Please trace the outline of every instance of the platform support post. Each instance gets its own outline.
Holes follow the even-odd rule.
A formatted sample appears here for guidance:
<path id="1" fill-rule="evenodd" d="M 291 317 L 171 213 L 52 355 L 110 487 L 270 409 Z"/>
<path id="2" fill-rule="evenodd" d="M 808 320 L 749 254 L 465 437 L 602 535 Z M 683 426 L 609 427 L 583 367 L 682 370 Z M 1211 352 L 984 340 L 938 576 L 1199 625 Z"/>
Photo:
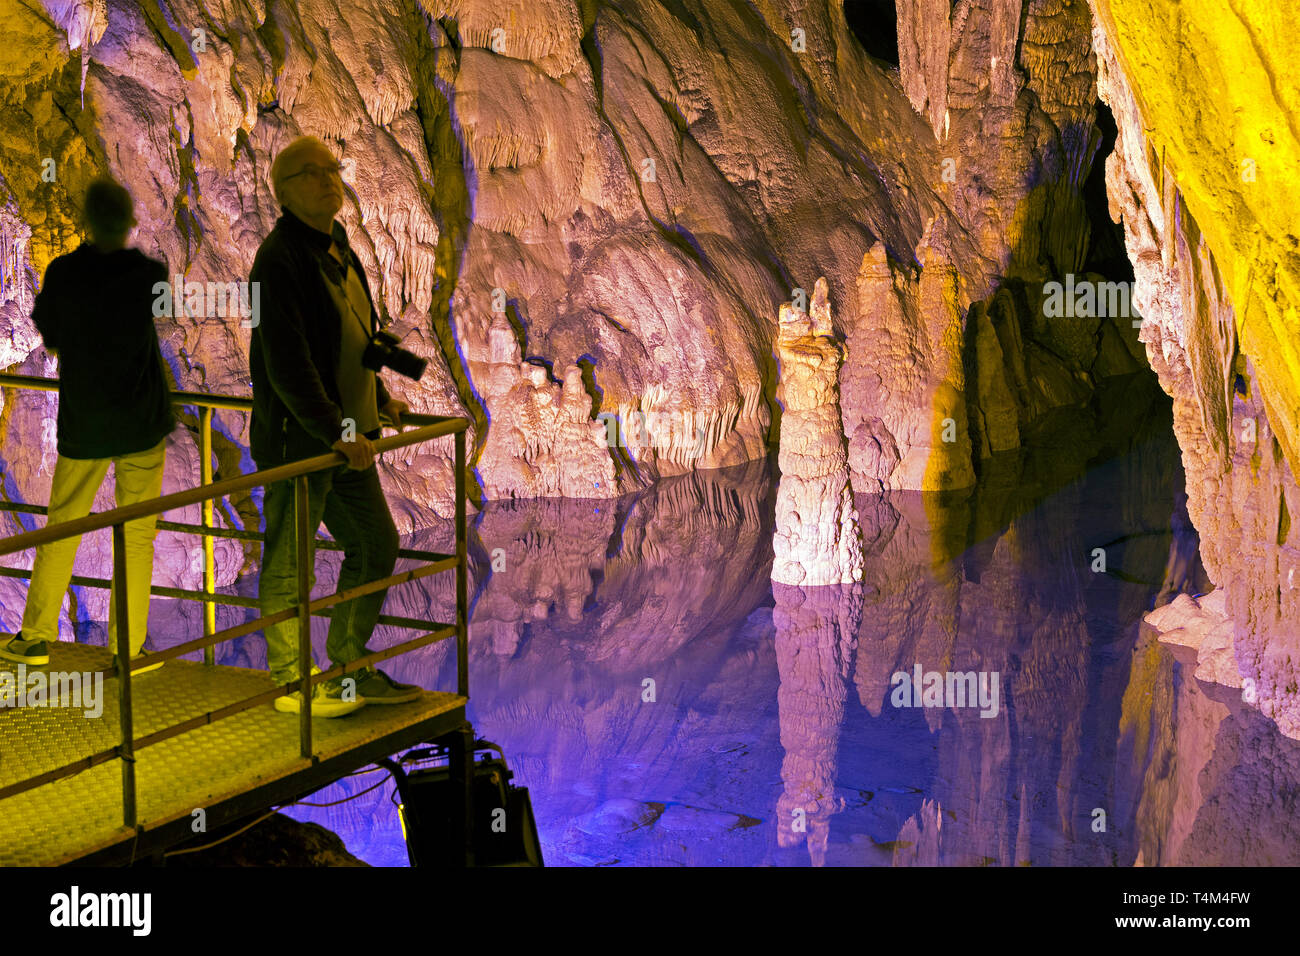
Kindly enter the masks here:
<path id="1" fill-rule="evenodd" d="M 450 834 L 455 850 L 452 858 L 466 868 L 475 866 L 473 842 L 473 749 L 474 737 L 472 725 L 466 722 L 449 735 L 450 775 L 454 790 L 458 789 L 462 796 L 463 812 L 454 815 Z"/>
<path id="2" fill-rule="evenodd" d="M 200 410 L 201 425 L 200 436 L 200 480 L 202 485 L 211 484 L 213 479 L 212 462 L 212 442 L 211 429 L 214 409 L 210 406 L 202 406 Z M 215 593 L 215 567 L 214 544 L 211 534 L 202 535 L 203 545 L 203 588 L 206 595 L 211 596 Z M 216 632 L 216 603 L 209 600 L 204 602 L 204 637 L 209 637 Z M 206 530 L 214 527 L 214 503 L 212 499 L 206 499 L 202 502 L 201 523 Z M 203 652 L 204 664 L 210 666 L 214 665 L 214 648 L 208 645 Z"/>
<path id="3" fill-rule="evenodd" d="M 124 521 L 113 525 L 113 558 L 114 566 L 112 599 L 115 605 L 117 674 L 119 682 L 119 717 L 121 736 L 118 752 L 122 765 L 122 788 L 123 822 L 125 827 L 135 829 L 137 822 L 135 775 L 135 761 L 133 749 L 133 714 L 131 690 L 131 659 L 126 575 L 127 571 Z"/>
<path id="4" fill-rule="evenodd" d="M 310 599 L 311 548 L 314 529 L 309 528 L 308 497 L 308 479 L 305 474 L 295 478 L 295 518 L 296 550 L 299 671 L 302 700 L 300 708 L 300 755 L 309 761 L 312 756 L 311 701 L 313 690 L 311 683 L 311 616 L 308 610 Z"/>

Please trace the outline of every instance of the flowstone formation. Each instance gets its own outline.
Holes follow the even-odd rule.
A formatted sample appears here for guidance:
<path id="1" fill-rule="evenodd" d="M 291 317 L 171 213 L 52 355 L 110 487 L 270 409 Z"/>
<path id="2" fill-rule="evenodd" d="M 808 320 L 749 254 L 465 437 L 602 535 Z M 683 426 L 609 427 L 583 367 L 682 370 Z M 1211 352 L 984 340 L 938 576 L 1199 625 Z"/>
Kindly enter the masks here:
<path id="1" fill-rule="evenodd" d="M 583 386 L 581 368 L 571 364 L 565 371 L 563 385 L 552 382 L 550 372 L 544 365 L 522 362 L 514 332 L 503 316 L 498 316 L 489 329 L 489 351 L 487 363 L 472 363 L 486 406 L 499 412 L 488 434 L 485 455 L 499 465 L 486 473 L 485 491 L 488 497 L 546 497 L 611 498 L 616 488 L 614 465 L 606 451 L 607 430 L 602 424 L 591 420 L 592 399 Z"/>
<path id="2" fill-rule="evenodd" d="M 957 296 L 957 275 L 947 259 L 927 244 L 922 249 L 921 281 L 913 284 L 892 270 L 883 245 L 877 244 L 864 256 L 858 280 L 860 320 L 851 330 L 847 344 L 850 360 L 844 365 L 842 390 L 846 397 L 843 419 L 855 492 L 872 493 L 889 489 L 940 490 L 967 487 L 975 483 L 967 414 L 967 383 L 963 357 L 964 323 Z"/>
<path id="3" fill-rule="evenodd" d="M 843 350 L 831 333 L 831 317 L 825 278 L 816 283 L 810 310 L 804 313 L 788 302 L 781 307 L 777 351 L 781 368 L 777 397 L 784 410 L 780 427 L 779 462 L 781 478 L 777 496 L 772 579 L 781 583 L 804 586 L 849 583 L 862 579 L 862 549 L 840 422 L 837 376 Z"/>

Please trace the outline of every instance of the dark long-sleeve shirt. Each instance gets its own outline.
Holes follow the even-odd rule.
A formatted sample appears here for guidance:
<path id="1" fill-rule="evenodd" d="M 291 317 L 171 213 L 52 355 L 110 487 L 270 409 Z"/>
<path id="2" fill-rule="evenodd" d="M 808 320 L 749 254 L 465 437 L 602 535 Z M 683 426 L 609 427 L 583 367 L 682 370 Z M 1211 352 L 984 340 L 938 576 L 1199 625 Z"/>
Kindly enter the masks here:
<path id="1" fill-rule="evenodd" d="M 158 444 L 175 426 L 168 383 L 153 317 L 154 284 L 167 281 L 166 266 L 133 248 L 104 252 L 85 242 L 75 251 L 55 259 L 48 266 L 31 315 L 47 349 L 57 350 L 59 361 L 59 400 L 57 422 L 57 450 L 61 456 L 76 459 L 111 458 L 147 450 Z"/>
<path id="2" fill-rule="evenodd" d="M 253 391 L 253 407 L 250 425 L 250 453 L 260 469 L 331 452 L 331 446 L 343 437 L 344 400 L 335 377 L 342 349 L 342 316 L 327 287 L 323 271 L 341 272 L 328 251 L 334 240 L 344 249 L 370 303 L 367 318 L 372 334 L 380 323 L 360 261 L 347 247 L 344 228 L 335 221 L 332 236 L 312 228 L 286 209 L 257 252 L 249 280 L 260 283 L 258 323 L 253 327 L 249 359 Z M 375 419 L 390 397 L 379 376 L 375 375 Z"/>

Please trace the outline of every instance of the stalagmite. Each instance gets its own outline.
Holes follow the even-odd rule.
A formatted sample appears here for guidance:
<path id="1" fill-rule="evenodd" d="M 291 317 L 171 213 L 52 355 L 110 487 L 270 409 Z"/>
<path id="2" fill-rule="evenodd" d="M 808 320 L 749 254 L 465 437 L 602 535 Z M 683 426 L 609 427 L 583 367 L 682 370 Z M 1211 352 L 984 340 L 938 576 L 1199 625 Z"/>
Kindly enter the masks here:
<path id="1" fill-rule="evenodd" d="M 845 583 L 862 580 L 861 543 L 840 420 L 837 376 L 843 349 L 829 334 L 830 316 L 825 278 L 820 278 L 814 291 L 812 315 L 795 310 L 790 302 L 781 306 L 777 350 L 782 369 L 777 399 L 783 402 L 779 459 L 782 480 L 778 490 L 773 581 L 805 586 Z"/>

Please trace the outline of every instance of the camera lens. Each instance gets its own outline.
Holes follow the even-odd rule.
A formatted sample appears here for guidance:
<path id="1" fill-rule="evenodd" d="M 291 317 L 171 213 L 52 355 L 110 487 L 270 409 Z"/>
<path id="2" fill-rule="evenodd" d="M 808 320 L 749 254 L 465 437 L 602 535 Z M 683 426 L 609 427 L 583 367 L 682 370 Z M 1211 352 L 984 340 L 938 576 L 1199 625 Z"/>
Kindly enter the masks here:
<path id="1" fill-rule="evenodd" d="M 427 362 L 416 355 L 396 345 L 398 339 L 390 333 L 379 331 L 372 336 L 363 354 L 362 361 L 363 366 L 377 372 L 386 367 L 391 369 L 405 377 L 417 380 L 421 378 L 427 366 Z"/>
<path id="2" fill-rule="evenodd" d="M 426 370 L 427 364 L 425 360 L 406 350 L 394 347 L 388 357 L 388 365 L 395 371 L 405 377 L 415 380 L 420 379 Z"/>

